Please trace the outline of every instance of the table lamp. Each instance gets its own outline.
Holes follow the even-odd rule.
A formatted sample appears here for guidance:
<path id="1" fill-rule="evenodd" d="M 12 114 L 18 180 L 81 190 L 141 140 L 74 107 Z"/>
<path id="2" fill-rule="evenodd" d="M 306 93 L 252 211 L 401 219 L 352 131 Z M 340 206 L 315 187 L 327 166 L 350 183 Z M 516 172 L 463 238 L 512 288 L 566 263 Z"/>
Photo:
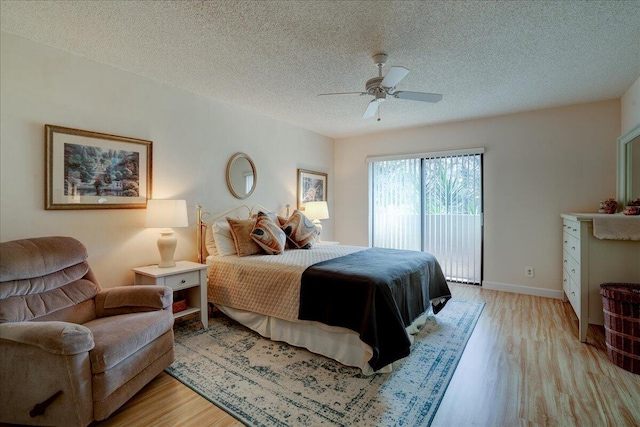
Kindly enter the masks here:
<path id="1" fill-rule="evenodd" d="M 322 232 L 322 226 L 320 220 L 329 218 L 328 205 L 326 201 L 315 201 L 305 203 L 305 214 L 313 223 L 318 231 L 317 241 L 320 241 L 320 236 Z"/>
<path id="2" fill-rule="evenodd" d="M 169 200 L 149 199 L 147 203 L 146 221 L 145 226 L 148 228 L 161 228 L 159 237 L 157 244 L 160 254 L 161 260 L 157 267 L 166 268 L 175 266 L 174 255 L 177 243 L 177 241 L 174 235 L 173 227 L 188 227 L 187 209 L 185 200 Z"/>

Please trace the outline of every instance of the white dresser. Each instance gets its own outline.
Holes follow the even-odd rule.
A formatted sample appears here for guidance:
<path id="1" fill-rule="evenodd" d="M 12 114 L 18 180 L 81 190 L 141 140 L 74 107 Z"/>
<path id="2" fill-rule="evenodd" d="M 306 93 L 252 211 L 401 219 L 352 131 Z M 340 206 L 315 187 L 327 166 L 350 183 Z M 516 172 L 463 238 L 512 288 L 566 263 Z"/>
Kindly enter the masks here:
<path id="1" fill-rule="evenodd" d="M 603 240 L 596 238 L 593 234 L 593 214 L 562 214 L 563 224 L 563 287 L 564 293 L 575 311 L 579 321 L 579 338 L 582 343 L 586 341 L 588 323 L 602 325 L 604 320 L 602 300 L 600 293 L 600 284 L 610 282 L 621 282 L 640 283 L 640 241 L 618 240 Z"/>

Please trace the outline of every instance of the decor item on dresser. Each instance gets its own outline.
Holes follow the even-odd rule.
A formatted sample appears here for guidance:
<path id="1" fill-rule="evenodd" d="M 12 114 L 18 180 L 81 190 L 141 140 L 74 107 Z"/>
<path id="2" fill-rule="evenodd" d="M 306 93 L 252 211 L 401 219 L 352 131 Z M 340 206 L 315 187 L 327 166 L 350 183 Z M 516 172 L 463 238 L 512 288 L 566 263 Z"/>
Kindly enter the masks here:
<path id="1" fill-rule="evenodd" d="M 600 201 L 599 207 L 599 213 L 613 214 L 616 213 L 618 205 L 614 198 L 609 198 L 605 201 Z"/>
<path id="2" fill-rule="evenodd" d="M 624 214 L 627 215 L 640 215 L 640 206 L 626 206 L 623 211 Z"/>
<path id="3" fill-rule="evenodd" d="M 312 202 L 307 202 L 305 205 L 305 216 L 312 220 L 313 223 L 318 231 L 316 241 L 320 241 L 322 232 L 322 225 L 320 220 L 325 219 L 329 219 L 328 205 L 326 201 L 316 201 Z"/>
<path id="4" fill-rule="evenodd" d="M 46 210 L 67 209 L 130 208 L 145 208 L 147 200 L 151 197 L 152 163 L 152 141 L 69 128 L 46 124 L 45 129 L 45 175 L 46 183 L 45 206 Z"/>
<path id="5" fill-rule="evenodd" d="M 188 227 L 187 209 L 185 200 L 152 199 L 148 201 L 147 205 L 146 220 L 145 226 L 148 228 L 161 228 L 160 232 L 160 236 L 157 241 L 157 245 L 161 258 L 158 267 L 162 268 L 175 267 L 174 255 L 177 244 L 177 240 L 174 235 L 173 227 Z"/>
<path id="6" fill-rule="evenodd" d="M 228 188 L 234 197 L 240 199 L 244 199 L 250 196 L 255 190 L 257 183 L 257 171 L 254 163 L 250 157 L 247 154 L 239 152 L 234 154 L 228 161 L 226 171 L 226 179 Z"/>
<path id="7" fill-rule="evenodd" d="M 607 224 L 624 221 L 626 225 L 630 222 L 640 225 L 640 218 L 603 214 L 562 214 L 563 228 L 563 289 L 565 297 L 571 304 L 578 318 L 578 338 L 584 343 L 587 339 L 588 323 L 602 325 L 604 321 L 600 284 L 607 282 L 635 282 L 640 275 L 640 240 L 629 240 L 629 233 L 617 234 L 617 228 L 609 228 L 611 234 L 604 238 L 599 238 L 594 235 L 598 221 Z"/>
<path id="8" fill-rule="evenodd" d="M 298 169 L 297 189 L 298 209 L 304 211 L 306 202 L 321 201 L 328 201 L 327 190 L 327 185 L 328 175 L 325 173 L 306 170 L 302 169 Z"/>
<path id="9" fill-rule="evenodd" d="M 225 314 L 264 336 L 308 349 L 339 361 L 348 366 L 358 367 L 367 375 L 376 372 L 390 372 L 393 368 L 392 363 L 410 354 L 412 335 L 423 325 L 428 314 L 437 314 L 451 297 L 449 289 L 439 264 L 433 256 L 424 252 L 336 245 L 312 245 L 316 230 L 310 220 L 297 210 L 287 219 L 276 217 L 288 236 L 289 243 L 294 242 L 297 249 L 290 249 L 277 256 L 234 253 L 221 256 L 218 242 L 224 242 L 222 222 L 236 215 L 233 210 L 214 217 L 199 211 L 198 235 L 212 230 L 214 239 L 205 239 L 209 255 L 205 260 L 209 266 L 208 281 L 208 300 Z M 237 212 L 246 213 L 245 218 L 253 219 L 253 209 L 243 205 Z M 288 232 L 304 222 L 303 230 Z"/>
<path id="10" fill-rule="evenodd" d="M 60 426 L 86 426 L 93 421 L 106 419 L 151 380 L 174 361 L 173 317 L 171 313 L 172 288 L 163 286 L 134 287 L 124 286 L 102 289 L 87 262 L 88 254 L 83 244 L 72 238 L 59 236 L 26 239 L 0 243 L 0 362 L 0 423 Z"/>
<path id="11" fill-rule="evenodd" d="M 626 215 L 640 215 L 640 198 L 629 202 L 622 212 Z"/>

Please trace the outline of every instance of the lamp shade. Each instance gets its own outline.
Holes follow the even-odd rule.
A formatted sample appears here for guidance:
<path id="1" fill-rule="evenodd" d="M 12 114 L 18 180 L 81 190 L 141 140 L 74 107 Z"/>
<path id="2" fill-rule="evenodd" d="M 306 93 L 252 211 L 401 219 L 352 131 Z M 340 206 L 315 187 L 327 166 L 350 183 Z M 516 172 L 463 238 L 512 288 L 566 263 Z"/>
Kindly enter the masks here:
<path id="1" fill-rule="evenodd" d="M 308 218 L 313 220 L 318 219 L 329 219 L 328 205 L 326 201 L 315 201 L 313 202 L 307 202 L 305 205 L 305 214 Z"/>
<path id="2" fill-rule="evenodd" d="M 163 228 L 184 227 L 188 227 L 188 221 L 186 204 L 186 200 L 169 200 L 151 199 L 147 201 L 146 220 L 145 226 L 148 228 Z"/>

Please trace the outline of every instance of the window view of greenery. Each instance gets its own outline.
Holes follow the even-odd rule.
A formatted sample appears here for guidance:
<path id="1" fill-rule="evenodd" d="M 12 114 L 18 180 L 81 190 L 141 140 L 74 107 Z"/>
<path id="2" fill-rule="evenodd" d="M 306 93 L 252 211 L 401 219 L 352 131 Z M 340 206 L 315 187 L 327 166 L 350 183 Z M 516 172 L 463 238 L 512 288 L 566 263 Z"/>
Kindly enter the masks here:
<path id="1" fill-rule="evenodd" d="M 432 158 L 382 161 L 372 163 L 372 204 L 373 210 L 372 237 L 374 246 L 400 249 L 423 250 L 432 253 L 438 258 L 448 280 L 470 283 L 480 283 L 481 267 L 481 216 L 482 212 L 481 155 L 464 155 Z"/>

